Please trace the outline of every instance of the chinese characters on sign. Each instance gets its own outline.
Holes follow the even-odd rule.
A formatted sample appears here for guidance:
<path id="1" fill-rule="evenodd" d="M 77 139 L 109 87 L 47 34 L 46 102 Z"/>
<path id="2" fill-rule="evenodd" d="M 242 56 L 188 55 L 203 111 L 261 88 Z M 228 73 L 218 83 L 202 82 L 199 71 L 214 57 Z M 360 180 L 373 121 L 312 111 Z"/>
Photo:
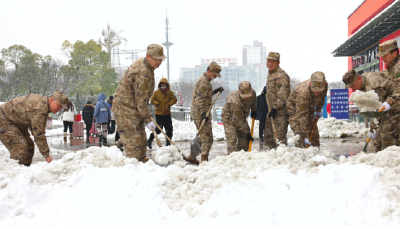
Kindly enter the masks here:
<path id="1" fill-rule="evenodd" d="M 331 89 L 331 116 L 336 118 L 337 119 L 349 119 L 349 103 L 348 101 L 349 97 L 348 90 L 346 89 Z"/>
<path id="2" fill-rule="evenodd" d="M 202 64 L 207 63 L 211 63 L 213 61 L 219 63 L 237 63 L 237 58 L 202 58 L 201 61 Z"/>

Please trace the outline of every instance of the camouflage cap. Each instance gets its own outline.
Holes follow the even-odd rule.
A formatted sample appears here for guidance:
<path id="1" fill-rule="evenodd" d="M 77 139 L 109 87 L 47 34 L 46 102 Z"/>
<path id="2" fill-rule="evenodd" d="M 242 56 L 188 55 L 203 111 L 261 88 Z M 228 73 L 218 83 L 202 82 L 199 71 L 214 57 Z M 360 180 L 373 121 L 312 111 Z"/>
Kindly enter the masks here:
<path id="1" fill-rule="evenodd" d="M 152 44 L 147 47 L 147 54 L 151 56 L 156 59 L 163 59 L 168 58 L 164 55 L 163 51 L 163 47 L 160 45 L 156 44 Z"/>
<path id="2" fill-rule="evenodd" d="M 323 72 L 317 71 L 318 72 L 314 72 L 311 76 L 311 90 L 314 92 L 321 92 L 325 89 L 325 85 L 326 81 L 325 80 L 325 74 Z"/>
<path id="3" fill-rule="evenodd" d="M 384 43 L 379 44 L 379 53 L 376 55 L 379 57 L 385 56 L 387 54 L 391 51 L 398 48 L 397 43 L 398 42 L 394 39 L 383 42 Z"/>
<path id="4" fill-rule="evenodd" d="M 248 81 L 244 81 L 240 83 L 238 87 L 240 92 L 240 96 L 243 98 L 247 98 L 252 96 L 253 88 L 252 90 L 251 83 Z"/>
<path id="5" fill-rule="evenodd" d="M 276 60 L 280 61 L 280 54 L 276 52 L 270 52 L 267 57 L 266 59 L 269 59 Z"/>
<path id="6" fill-rule="evenodd" d="M 69 101 L 67 96 L 61 91 L 60 90 L 56 90 L 52 95 L 51 97 L 59 101 L 60 101 L 60 103 L 64 109 L 68 109 L 66 105 L 68 102 Z"/>
<path id="7" fill-rule="evenodd" d="M 342 80 L 344 84 L 345 82 L 345 89 L 346 89 L 350 88 L 359 74 L 353 69 L 351 70 L 350 70 L 343 75 Z"/>
<path id="8" fill-rule="evenodd" d="M 214 61 L 210 63 L 209 68 L 211 71 L 215 73 L 217 77 L 221 78 L 221 75 L 219 73 L 221 72 L 221 68 L 220 65 L 219 65 L 215 62 Z"/>

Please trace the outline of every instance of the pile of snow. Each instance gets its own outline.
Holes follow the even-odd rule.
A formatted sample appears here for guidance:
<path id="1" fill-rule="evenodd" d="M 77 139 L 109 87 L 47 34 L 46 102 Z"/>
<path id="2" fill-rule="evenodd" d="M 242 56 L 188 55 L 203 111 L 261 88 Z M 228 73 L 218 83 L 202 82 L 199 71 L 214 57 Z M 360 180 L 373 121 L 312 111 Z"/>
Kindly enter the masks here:
<path id="1" fill-rule="evenodd" d="M 170 145 L 172 146 L 168 146 L 162 147 L 152 152 L 152 159 L 157 163 L 161 165 L 165 165 L 170 164 L 176 161 L 179 161 L 182 157 L 177 148 L 177 147 Z"/>
<path id="2" fill-rule="evenodd" d="M 383 103 L 379 102 L 379 97 L 377 93 L 373 90 L 367 91 L 368 92 L 364 92 L 357 90 L 353 93 L 352 93 L 350 99 L 349 97 L 349 101 L 354 103 L 356 106 L 360 108 L 360 112 L 364 112 L 375 111 L 380 108 L 381 108 L 382 104 Z"/>
<path id="3" fill-rule="evenodd" d="M 333 159 L 333 154 L 327 151 L 320 151 L 314 147 L 303 149 L 281 146 L 277 149 L 266 152 L 235 152 L 228 156 L 220 156 L 197 167 L 178 162 L 166 168 L 158 166 L 151 160 L 144 164 L 136 160 L 124 157 L 116 147 L 93 147 L 74 153 L 69 153 L 61 159 L 51 163 L 41 162 L 28 167 L 18 165 L 14 160 L 0 156 L 0 225 L 17 226 L 25 225 L 46 226 L 70 226 L 79 225 L 102 226 L 151 225 L 176 226 L 180 225 L 191 226 L 207 225 L 242 226 L 254 225 L 267 226 L 400 226 L 400 195 L 398 185 L 400 181 L 400 147 L 393 146 L 376 154 L 361 154 L 347 159 L 342 157 L 339 162 Z"/>
<path id="4" fill-rule="evenodd" d="M 365 128 L 363 124 L 359 125 L 359 124 L 354 122 L 350 123 L 346 121 L 342 120 L 338 120 L 335 118 L 329 118 L 325 119 L 321 119 L 319 120 L 317 125 L 318 125 L 319 134 L 321 138 L 328 138 L 351 137 L 356 137 L 360 138 L 367 137 L 369 132 L 369 128 Z"/>

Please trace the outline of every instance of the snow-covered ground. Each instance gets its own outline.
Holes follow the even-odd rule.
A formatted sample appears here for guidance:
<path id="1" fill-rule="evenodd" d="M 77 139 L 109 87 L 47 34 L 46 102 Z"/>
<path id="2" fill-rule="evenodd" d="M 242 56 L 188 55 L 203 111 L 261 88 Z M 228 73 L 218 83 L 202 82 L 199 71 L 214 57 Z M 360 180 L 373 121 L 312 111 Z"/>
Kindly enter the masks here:
<path id="1" fill-rule="evenodd" d="M 400 190 L 398 186 L 400 179 L 400 147 L 393 146 L 376 154 L 366 154 L 362 153 L 350 158 L 341 157 L 339 161 L 334 160 L 332 153 L 315 148 L 303 149 L 283 147 L 266 152 L 235 152 L 228 156 L 221 156 L 197 167 L 178 162 L 168 167 L 161 167 L 150 161 L 146 164 L 124 157 L 117 147 L 93 147 L 74 153 L 68 153 L 61 159 L 50 163 L 40 162 L 29 167 L 21 166 L 7 157 L 5 147 L 0 145 L 0 225 L 31 226 L 110 226 L 135 225 L 150 226 L 155 225 L 176 226 L 180 225 L 199 226 L 203 225 L 226 226 L 373 226 L 400 226 Z"/>

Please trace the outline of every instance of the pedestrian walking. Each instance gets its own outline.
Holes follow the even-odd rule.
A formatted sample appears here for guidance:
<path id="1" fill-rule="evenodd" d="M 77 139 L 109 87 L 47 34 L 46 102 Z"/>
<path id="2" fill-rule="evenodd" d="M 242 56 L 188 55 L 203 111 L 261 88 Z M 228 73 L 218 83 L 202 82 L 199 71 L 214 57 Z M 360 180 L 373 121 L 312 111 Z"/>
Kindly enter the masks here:
<path id="1" fill-rule="evenodd" d="M 99 143 L 107 143 L 107 126 L 108 122 L 111 117 L 111 112 L 109 106 L 105 101 L 106 97 L 107 96 L 103 93 L 102 93 L 98 95 L 98 101 L 96 105 L 93 117 L 96 123 L 96 128 L 98 132 L 100 139 L 99 138 Z M 93 136 L 96 137 L 98 136 Z"/>
<path id="2" fill-rule="evenodd" d="M 68 101 L 66 110 L 65 108 L 64 111 L 63 115 L 64 137 L 64 141 L 68 140 L 67 139 L 67 132 L 69 128 L 69 133 L 70 139 L 73 139 L 73 129 L 72 127 L 75 120 L 75 115 L 77 115 L 77 114 L 71 101 Z"/>
<path id="3" fill-rule="evenodd" d="M 173 128 L 171 114 L 171 106 L 177 103 L 177 99 L 173 91 L 170 90 L 170 86 L 166 78 L 162 78 L 158 85 L 158 90 L 156 90 L 151 99 L 151 103 L 156 107 L 155 112 L 156 122 L 160 127 L 165 129 L 166 134 L 171 140 L 173 135 Z M 152 142 L 155 136 L 152 132 L 147 142 L 147 146 L 152 150 Z M 159 134 L 162 132 L 157 128 L 155 133 Z M 170 141 L 166 140 L 166 146 L 170 146 Z"/>
<path id="4" fill-rule="evenodd" d="M 59 112 L 62 108 L 67 109 L 68 97 L 58 90 L 57 90 L 49 97 L 35 94 L 31 94 L 15 98 L 1 105 L 0 106 L 0 140 L 8 150 L 10 153 L 10 158 L 18 161 L 18 163 L 26 166 L 30 166 L 34 155 L 35 142 L 40 152 L 49 164 L 52 160 L 46 137 L 46 122 L 49 112 L 55 113 Z M 33 135 L 34 141 L 32 139 L 29 135 Z"/>
<path id="5" fill-rule="evenodd" d="M 259 120 L 259 141 L 262 142 L 264 141 L 264 134 L 266 118 L 268 111 L 268 107 L 265 96 L 266 90 L 266 86 L 264 86 L 264 88 L 260 95 L 257 96 L 257 115 L 256 119 Z"/>
<path id="6" fill-rule="evenodd" d="M 108 100 L 107 101 L 108 104 L 111 112 L 111 117 L 109 121 L 107 126 L 108 130 L 108 134 L 113 134 L 115 131 L 115 116 L 112 109 L 113 100 L 113 96 L 110 96 Z"/>
<path id="7" fill-rule="evenodd" d="M 86 126 L 86 135 L 89 136 L 90 134 L 90 130 L 92 126 L 93 120 L 93 118 L 95 107 L 92 103 L 91 105 L 91 101 L 87 101 L 87 102 L 84 106 L 83 110 L 82 111 L 83 116 L 83 120 Z"/>

